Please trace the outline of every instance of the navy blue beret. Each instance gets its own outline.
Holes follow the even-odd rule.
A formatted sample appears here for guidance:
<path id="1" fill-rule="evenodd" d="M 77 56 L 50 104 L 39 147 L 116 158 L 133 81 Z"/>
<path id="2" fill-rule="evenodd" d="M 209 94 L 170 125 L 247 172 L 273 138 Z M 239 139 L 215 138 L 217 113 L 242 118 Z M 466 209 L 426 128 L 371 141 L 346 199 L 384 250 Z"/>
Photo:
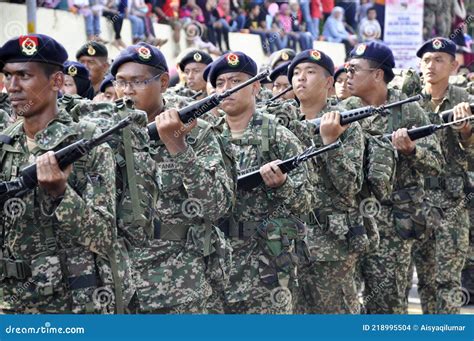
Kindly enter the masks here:
<path id="1" fill-rule="evenodd" d="M 358 44 L 350 53 L 350 58 L 360 58 L 364 59 L 371 60 L 377 63 L 379 68 L 383 69 L 389 76 L 389 77 L 393 79 L 394 75 L 392 70 L 395 66 L 395 61 L 393 53 L 389 47 L 382 43 L 375 41 L 370 42 Z"/>
<path id="2" fill-rule="evenodd" d="M 211 70 L 212 64 L 212 63 L 208 65 L 207 65 L 203 72 L 203 77 L 206 82 L 208 82 L 208 78 L 210 70 Z"/>
<path id="3" fill-rule="evenodd" d="M 14 38 L 7 41 L 0 49 L 0 67 L 3 67 L 5 63 L 24 62 L 38 62 L 55 65 L 62 67 L 68 56 L 67 52 L 63 46 L 51 37 L 40 34 L 30 34 Z"/>
<path id="4" fill-rule="evenodd" d="M 113 86 L 114 77 L 110 74 L 107 74 L 104 78 L 100 85 L 99 91 L 101 92 L 105 92 L 106 88 L 110 86 Z"/>
<path id="5" fill-rule="evenodd" d="M 215 87 L 217 78 L 219 75 L 232 72 L 240 72 L 245 73 L 253 77 L 257 74 L 257 66 L 254 60 L 245 54 L 241 52 L 230 52 L 223 55 L 214 61 L 211 66 L 208 77 L 208 81 Z"/>
<path id="6" fill-rule="evenodd" d="M 288 77 L 291 84 L 293 75 L 296 66 L 301 63 L 309 62 L 314 63 L 322 67 L 328 71 L 332 77 L 334 73 L 334 64 L 332 60 L 329 56 L 322 52 L 318 50 L 313 50 L 305 50 L 297 54 L 291 63 L 288 69 Z"/>
<path id="7" fill-rule="evenodd" d="M 347 66 L 348 65 L 344 64 L 342 65 L 337 68 L 336 69 L 334 73 L 334 78 L 336 82 L 337 77 L 342 73 L 347 72 L 346 68 Z"/>
<path id="8" fill-rule="evenodd" d="M 270 63 L 269 63 L 271 68 L 274 69 L 277 64 L 281 62 L 289 62 L 295 58 L 296 54 L 295 50 L 288 48 L 284 48 L 286 49 L 279 50 L 273 53 L 269 58 L 270 59 Z"/>
<path id="9" fill-rule="evenodd" d="M 101 43 L 94 41 L 90 41 L 85 44 L 77 51 L 76 55 L 76 59 L 79 60 L 79 58 L 83 56 L 96 57 L 108 57 L 108 51 L 105 45 Z"/>
<path id="10" fill-rule="evenodd" d="M 283 76 L 287 76 L 289 66 L 291 63 L 289 62 L 287 62 L 278 66 L 273 70 L 269 76 L 269 79 L 273 82 L 280 76 L 285 75 Z"/>
<path id="11" fill-rule="evenodd" d="M 89 72 L 86 67 L 82 64 L 78 62 L 70 61 L 66 61 L 63 66 L 63 73 L 70 76 L 74 78 L 80 78 L 84 79 L 89 80 Z"/>
<path id="12" fill-rule="evenodd" d="M 423 54 L 427 52 L 442 52 L 447 53 L 455 57 L 456 51 L 456 44 L 452 40 L 441 37 L 436 37 L 427 41 L 420 47 L 416 53 L 417 57 L 422 58 Z"/>
<path id="13" fill-rule="evenodd" d="M 178 64 L 181 71 L 185 71 L 184 70 L 187 64 L 192 63 L 200 63 L 208 65 L 213 61 L 212 57 L 207 53 L 199 50 L 192 50 L 185 55 Z"/>
<path id="14" fill-rule="evenodd" d="M 120 53 L 114 61 L 111 66 L 111 74 L 115 77 L 118 70 L 121 65 L 128 62 L 132 62 L 151 66 L 160 70 L 164 72 L 168 72 L 167 64 L 164 56 L 161 51 L 157 48 L 151 45 L 146 43 L 141 42 L 137 44 L 129 46 Z"/>

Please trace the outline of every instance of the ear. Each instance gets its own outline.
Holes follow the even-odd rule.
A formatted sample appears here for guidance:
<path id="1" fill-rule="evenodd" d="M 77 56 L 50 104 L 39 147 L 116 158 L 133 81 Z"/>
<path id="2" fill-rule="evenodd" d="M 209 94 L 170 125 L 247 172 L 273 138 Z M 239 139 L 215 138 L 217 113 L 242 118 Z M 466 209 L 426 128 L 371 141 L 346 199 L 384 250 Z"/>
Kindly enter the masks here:
<path id="1" fill-rule="evenodd" d="M 451 74 L 455 74 L 457 72 L 460 65 L 458 60 L 454 59 L 451 63 Z"/>
<path id="2" fill-rule="evenodd" d="M 335 80 L 334 82 L 334 77 L 332 76 L 330 76 L 326 78 L 326 82 L 325 86 L 328 91 L 333 87 Z"/>
<path id="3" fill-rule="evenodd" d="M 374 73 L 375 75 L 375 81 L 378 82 L 383 82 L 384 76 L 384 71 L 381 69 L 377 69 L 377 71 L 376 69 Z"/>
<path id="4" fill-rule="evenodd" d="M 258 81 L 257 81 L 253 83 L 252 88 L 252 96 L 257 96 L 261 88 L 261 83 Z"/>
<path id="5" fill-rule="evenodd" d="M 160 78 L 161 92 L 162 93 L 164 93 L 168 87 L 169 86 L 170 78 L 168 73 L 166 72 L 162 74 Z"/>
<path id="6" fill-rule="evenodd" d="M 60 91 L 64 83 L 64 74 L 61 72 L 55 72 L 51 77 L 50 81 L 51 87 L 53 91 Z"/>

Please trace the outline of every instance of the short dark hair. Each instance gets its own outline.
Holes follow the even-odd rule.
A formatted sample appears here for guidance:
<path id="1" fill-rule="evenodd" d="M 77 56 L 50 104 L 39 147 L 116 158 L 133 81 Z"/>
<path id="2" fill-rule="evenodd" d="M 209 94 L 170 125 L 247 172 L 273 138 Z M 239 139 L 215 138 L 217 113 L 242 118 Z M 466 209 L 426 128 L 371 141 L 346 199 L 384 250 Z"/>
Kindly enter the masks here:
<path id="1" fill-rule="evenodd" d="M 374 7 L 369 7 L 366 12 L 368 14 L 370 11 L 374 10 L 372 11 L 376 11 L 376 8 Z"/>
<path id="2" fill-rule="evenodd" d="M 369 65 L 369 68 L 378 69 L 382 69 L 384 72 L 384 81 L 386 84 L 390 83 L 393 79 L 394 77 L 387 72 L 386 71 L 382 66 L 382 65 L 378 63 L 375 61 L 366 59 Z"/>

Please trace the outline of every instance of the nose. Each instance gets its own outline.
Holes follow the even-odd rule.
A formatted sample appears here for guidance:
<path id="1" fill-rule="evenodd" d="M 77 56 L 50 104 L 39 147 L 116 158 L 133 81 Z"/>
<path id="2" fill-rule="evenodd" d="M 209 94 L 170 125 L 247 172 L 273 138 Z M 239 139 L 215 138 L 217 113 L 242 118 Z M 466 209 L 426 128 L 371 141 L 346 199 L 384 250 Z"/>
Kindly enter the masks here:
<path id="1" fill-rule="evenodd" d="M 124 89 L 123 87 L 123 93 L 126 95 L 132 94 L 134 93 L 134 89 L 131 84 L 132 83 L 128 82 L 125 85 Z"/>
<path id="2" fill-rule="evenodd" d="M 10 80 L 3 82 L 5 83 L 5 87 L 8 93 L 9 92 L 15 92 L 19 91 L 20 87 L 20 83 L 19 79 L 15 76 L 11 76 Z"/>

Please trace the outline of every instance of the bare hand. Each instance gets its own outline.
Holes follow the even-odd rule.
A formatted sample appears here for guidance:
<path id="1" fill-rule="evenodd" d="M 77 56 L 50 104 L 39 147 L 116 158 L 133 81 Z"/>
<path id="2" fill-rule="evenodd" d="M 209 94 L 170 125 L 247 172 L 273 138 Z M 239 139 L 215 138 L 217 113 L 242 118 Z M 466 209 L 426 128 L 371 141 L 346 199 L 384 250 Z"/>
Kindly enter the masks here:
<path id="1" fill-rule="evenodd" d="M 453 108 L 453 120 L 457 121 L 458 120 L 468 117 L 472 115 L 472 112 L 470 108 L 470 104 L 467 102 L 462 102 L 464 103 L 460 103 Z M 470 121 L 465 121 L 456 126 L 456 130 L 457 128 L 463 139 L 468 139 L 471 135 L 471 125 Z"/>
<path id="2" fill-rule="evenodd" d="M 321 119 L 320 128 L 320 134 L 323 141 L 324 145 L 330 144 L 336 141 L 344 131 L 346 131 L 349 125 L 341 126 L 340 121 L 340 113 L 335 111 L 329 112 L 323 115 Z"/>
<path id="3" fill-rule="evenodd" d="M 416 145 L 416 143 L 410 139 L 407 132 L 407 128 L 402 128 L 392 133 L 392 143 L 395 149 L 403 154 L 408 155 L 412 154 L 415 149 Z"/>
<path id="4" fill-rule="evenodd" d="M 178 110 L 172 109 L 163 112 L 156 116 L 155 120 L 159 135 L 171 155 L 175 155 L 185 150 L 187 147 L 185 140 L 186 135 L 197 125 L 197 120 L 195 119 L 189 123 L 184 124 L 179 117 Z"/>
<path id="5" fill-rule="evenodd" d="M 70 165 L 64 170 L 60 169 L 53 151 L 48 151 L 48 152 L 38 157 L 36 161 L 37 169 L 37 177 L 39 186 L 45 190 L 49 194 L 53 197 L 56 198 L 64 194 L 65 190 L 66 190 L 67 180 L 72 170 L 72 165 Z"/>
<path id="6" fill-rule="evenodd" d="M 260 173 L 266 185 L 271 188 L 277 188 L 283 185 L 287 178 L 287 174 L 284 174 L 281 169 L 276 165 L 282 161 L 276 160 L 262 166 L 260 169 Z"/>

